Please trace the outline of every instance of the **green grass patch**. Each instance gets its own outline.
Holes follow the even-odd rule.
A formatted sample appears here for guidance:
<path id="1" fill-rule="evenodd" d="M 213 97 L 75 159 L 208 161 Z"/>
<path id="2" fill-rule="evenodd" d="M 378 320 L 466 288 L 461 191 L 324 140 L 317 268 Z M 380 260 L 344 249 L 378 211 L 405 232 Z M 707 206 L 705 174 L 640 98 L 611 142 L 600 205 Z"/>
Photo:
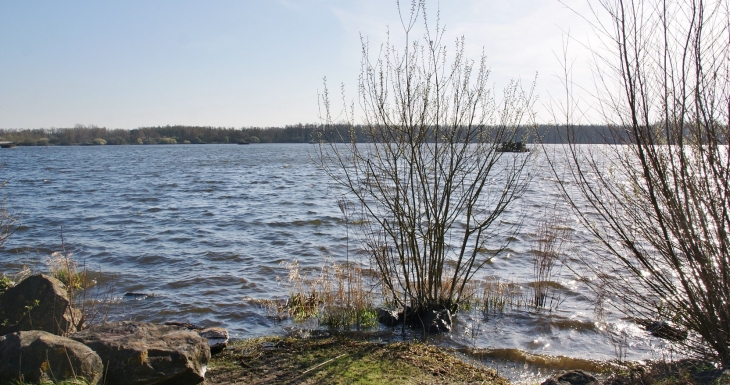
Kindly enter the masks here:
<path id="1" fill-rule="evenodd" d="M 419 384 L 428 383 L 451 384 L 473 383 L 503 385 L 508 384 L 507 380 L 498 376 L 495 370 L 470 365 L 444 350 L 417 342 L 384 344 L 337 337 L 309 339 L 265 337 L 233 342 L 228 349 L 212 358 L 208 368 L 205 384 L 318 384 Z"/>
<path id="2" fill-rule="evenodd" d="M 0 295 L 8 289 L 14 286 L 14 281 L 9 277 L 4 274 L 0 275 Z"/>

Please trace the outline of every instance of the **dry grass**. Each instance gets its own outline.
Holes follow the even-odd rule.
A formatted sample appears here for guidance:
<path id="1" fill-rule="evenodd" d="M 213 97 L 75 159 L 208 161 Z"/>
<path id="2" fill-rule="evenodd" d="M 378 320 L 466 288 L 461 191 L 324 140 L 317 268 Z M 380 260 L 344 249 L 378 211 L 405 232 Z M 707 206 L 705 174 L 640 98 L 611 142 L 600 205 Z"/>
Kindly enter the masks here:
<path id="1" fill-rule="evenodd" d="M 0 295 L 6 290 L 14 286 L 26 278 L 33 274 L 33 270 L 26 264 L 22 264 L 16 273 L 12 274 L 8 274 L 4 272 L 0 275 Z"/>
<path id="2" fill-rule="evenodd" d="M 63 251 L 52 252 L 45 260 L 50 275 L 62 282 L 66 287 L 69 295 L 72 299 L 77 290 L 84 290 L 94 285 L 93 280 L 90 280 L 86 268 L 79 269 L 78 262 L 72 258 L 73 254 L 65 251 L 65 247 Z"/>
<path id="3" fill-rule="evenodd" d="M 471 289 L 475 294 L 473 303 L 482 311 L 485 317 L 503 314 L 507 311 L 518 309 L 527 309 L 555 311 L 564 300 L 555 289 L 560 286 L 555 281 L 560 272 L 561 258 L 565 247 L 570 240 L 568 229 L 565 225 L 565 217 L 555 213 L 555 207 L 551 212 L 546 211 L 535 235 L 535 248 L 532 252 L 533 273 L 532 282 L 523 286 L 517 280 L 508 281 L 499 279 L 495 277 L 488 277 L 477 286 L 481 286 L 481 290 Z"/>
<path id="4" fill-rule="evenodd" d="M 559 214 L 555 214 L 557 208 L 553 206 L 553 210 L 550 213 L 546 212 L 539 226 L 536 241 L 537 247 L 533 254 L 533 284 L 532 282 L 533 293 L 531 304 L 535 309 L 546 309 L 551 311 L 556 310 L 562 301 L 560 297 L 554 290 L 554 278 L 560 273 L 555 271 L 560 265 L 560 257 L 569 238 L 568 228 L 564 226 L 565 218 Z"/>
<path id="5" fill-rule="evenodd" d="M 485 317 L 501 315 L 510 310 L 524 307 L 528 303 L 522 287 L 518 282 L 514 281 L 509 282 L 492 277 L 488 277 L 482 285 L 482 290 L 476 301 L 477 307 L 482 312 Z"/>
<path id="6" fill-rule="evenodd" d="M 52 252 L 45 260 L 50 275 L 62 282 L 66 287 L 67 293 L 72 305 L 82 313 L 81 319 L 73 320 L 77 330 L 88 327 L 92 325 L 105 322 L 118 301 L 112 295 L 114 287 L 113 281 L 102 287 L 98 286 L 96 280 L 84 264 L 80 266 L 71 253 L 66 250 L 65 242 L 62 234 L 61 251 Z"/>
<path id="7" fill-rule="evenodd" d="M 279 279 L 289 290 L 289 299 L 283 304 L 278 301 L 268 301 L 268 312 L 276 314 L 276 318 L 283 318 L 290 317 L 297 321 L 316 318 L 320 325 L 336 328 L 369 328 L 377 325 L 377 313 L 374 309 L 374 302 L 375 296 L 371 280 L 364 275 L 362 267 L 353 263 L 341 264 L 328 260 L 317 270 L 308 272 L 303 270 L 296 260 L 284 265 L 288 271 L 287 279 Z"/>

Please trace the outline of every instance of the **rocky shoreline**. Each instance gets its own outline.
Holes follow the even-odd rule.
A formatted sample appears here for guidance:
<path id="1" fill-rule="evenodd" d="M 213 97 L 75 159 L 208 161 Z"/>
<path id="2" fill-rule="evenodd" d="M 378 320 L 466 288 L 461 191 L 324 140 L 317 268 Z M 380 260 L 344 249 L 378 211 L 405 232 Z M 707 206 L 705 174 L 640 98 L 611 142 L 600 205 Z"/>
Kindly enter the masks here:
<path id="1" fill-rule="evenodd" d="M 228 332 L 221 328 L 200 328 L 193 325 L 175 322 L 167 325 L 127 321 L 106 323 L 82 329 L 84 322 L 81 312 L 73 307 L 63 283 L 55 278 L 41 274 L 26 278 L 0 295 L 0 383 L 27 383 L 58 382 L 82 379 L 88 384 L 126 385 L 131 384 L 197 384 L 203 382 L 211 354 L 222 351 L 228 342 Z"/>
<path id="2" fill-rule="evenodd" d="M 362 378 L 384 383 L 430 382 L 483 383 L 500 385 L 509 383 L 493 370 L 468 364 L 435 347 L 416 343 L 380 344 L 341 337 L 305 338 L 269 338 L 238 341 L 228 348 L 228 332 L 222 328 L 204 328 L 184 322 L 168 322 L 162 325 L 142 322 L 125 321 L 86 326 L 80 311 L 74 308 L 63 283 L 50 276 L 40 274 L 29 277 L 0 294 L 0 380 L 0 384 L 57 383 L 75 383 L 116 385 L 141 384 L 168 384 L 291 383 L 339 383 L 353 376 L 348 382 L 362 382 Z M 345 372 L 331 372 L 339 367 Z"/>
<path id="3" fill-rule="evenodd" d="M 184 322 L 168 322 L 162 325 L 142 322 L 124 321 L 107 323 L 85 327 L 81 312 L 73 307 L 63 283 L 55 278 L 40 274 L 29 277 L 0 294 L 0 384 L 58 383 L 123 385 L 130 384 L 270 384 L 409 383 L 476 383 L 502 385 L 510 383 L 494 370 L 481 365 L 468 363 L 453 352 L 418 342 L 380 343 L 327 334 L 309 338 L 264 337 L 230 342 L 225 328 L 204 328 Z M 545 380 L 541 385 L 577 385 L 690 384 L 715 385 L 730 384 L 730 373 L 701 362 L 684 362 L 628 366 L 600 376 L 578 370 L 560 372 Z M 425 327 L 433 321 L 446 325 L 450 324 L 450 314 L 419 318 L 419 325 Z M 391 324 L 395 322 L 397 314 L 392 314 Z M 380 313 L 381 323 L 387 314 Z"/>

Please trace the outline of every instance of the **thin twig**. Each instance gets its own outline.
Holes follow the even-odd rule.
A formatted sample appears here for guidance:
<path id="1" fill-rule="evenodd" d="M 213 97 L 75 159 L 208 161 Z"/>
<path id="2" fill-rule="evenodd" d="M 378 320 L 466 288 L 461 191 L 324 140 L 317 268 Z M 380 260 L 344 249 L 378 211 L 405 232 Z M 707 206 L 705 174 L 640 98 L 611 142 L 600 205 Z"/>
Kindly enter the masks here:
<path id="1" fill-rule="evenodd" d="M 348 353 L 344 353 L 334 358 L 328 360 L 312 367 L 301 373 L 303 375 L 318 368 L 323 366 L 346 355 Z"/>

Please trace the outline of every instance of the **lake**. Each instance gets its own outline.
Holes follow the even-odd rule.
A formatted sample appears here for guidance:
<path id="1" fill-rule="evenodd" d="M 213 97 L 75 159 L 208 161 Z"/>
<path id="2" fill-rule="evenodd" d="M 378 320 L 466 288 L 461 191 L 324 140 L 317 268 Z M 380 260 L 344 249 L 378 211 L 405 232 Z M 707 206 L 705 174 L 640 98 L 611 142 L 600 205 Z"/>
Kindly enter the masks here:
<path id="1" fill-rule="evenodd" d="M 258 145 L 192 145 L 53 147 L 23 147 L 0 150 L 0 160 L 5 163 L 1 179 L 9 181 L 2 192 L 22 224 L 2 249 L 0 271 L 11 272 L 24 262 L 39 270 L 46 269 L 42 262 L 50 253 L 61 250 L 63 234 L 65 250 L 94 273 L 101 287 L 109 287 L 120 308 L 110 317 L 156 322 L 185 321 L 206 326 L 224 326 L 236 338 L 285 333 L 312 325 L 269 319 L 257 300 L 287 298 L 288 290 L 277 277 L 286 277 L 287 271 L 283 264 L 296 260 L 305 270 L 320 267 L 326 257 L 344 261 L 349 237 L 338 204 L 343 191 L 332 183 L 312 159 L 315 146 L 304 144 L 262 144 Z M 554 312 L 522 308 L 486 318 L 479 312 L 459 312 L 453 332 L 434 341 L 447 346 L 513 349 L 531 353 L 595 359 L 614 359 L 616 346 L 604 334 L 594 314 L 593 296 L 568 268 L 561 267 L 553 282 L 561 303 Z M 552 175 L 540 160 L 531 166 L 534 179 L 529 189 L 514 208 L 500 218 L 508 224 L 524 223 L 506 252 L 487 265 L 478 278 L 512 283 L 526 291 L 533 280 L 532 259 L 539 216 L 563 206 Z M 609 314 L 608 325 L 628 335 L 629 359 L 646 358 L 662 354 L 663 343 L 617 315 Z M 585 252 L 594 246 L 570 215 L 565 223 L 574 240 L 574 252 Z M 350 228 L 349 240 L 351 251 L 357 248 L 357 237 Z M 138 298 L 123 297 L 128 291 L 152 295 Z"/>

